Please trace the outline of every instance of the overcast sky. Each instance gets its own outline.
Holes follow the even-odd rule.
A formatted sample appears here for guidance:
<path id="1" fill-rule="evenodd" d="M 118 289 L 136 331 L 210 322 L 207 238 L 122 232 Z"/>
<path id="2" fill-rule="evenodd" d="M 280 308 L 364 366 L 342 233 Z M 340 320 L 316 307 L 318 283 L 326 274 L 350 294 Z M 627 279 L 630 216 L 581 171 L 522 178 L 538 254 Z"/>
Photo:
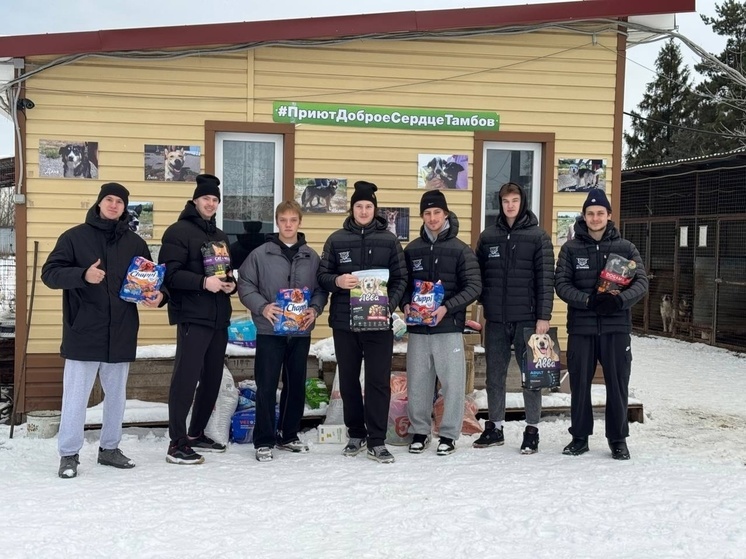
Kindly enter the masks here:
<path id="1" fill-rule="evenodd" d="M 464 7 L 489 6 L 559 2 L 568 0 L 429 0 L 357 0 L 352 3 L 339 0 L 276 0 L 262 5 L 261 12 L 257 12 L 255 2 L 243 0 L 217 0 L 189 3 L 179 0 L 127 0 L 123 2 L 103 2 L 99 0 L 76 0 L 72 2 L 52 2 L 48 0 L 27 0 L 13 3 L 12 9 L 4 9 L 0 23 L 0 35 L 18 35 L 107 29 L 213 23 L 362 13 L 400 11 L 412 9 L 429 10 Z M 654 79 L 654 64 L 662 42 L 636 47 L 629 49 L 625 92 L 625 112 L 634 109 L 640 101 L 646 84 Z M 711 52 L 718 53 L 723 49 L 724 41 L 703 24 L 698 14 L 682 14 L 677 16 L 679 31 Z M 8 120 L 0 116 L 0 157 L 14 154 L 13 129 Z M 697 0 L 697 12 L 713 16 L 716 0 Z M 685 61 L 691 68 L 698 60 L 683 46 Z"/>

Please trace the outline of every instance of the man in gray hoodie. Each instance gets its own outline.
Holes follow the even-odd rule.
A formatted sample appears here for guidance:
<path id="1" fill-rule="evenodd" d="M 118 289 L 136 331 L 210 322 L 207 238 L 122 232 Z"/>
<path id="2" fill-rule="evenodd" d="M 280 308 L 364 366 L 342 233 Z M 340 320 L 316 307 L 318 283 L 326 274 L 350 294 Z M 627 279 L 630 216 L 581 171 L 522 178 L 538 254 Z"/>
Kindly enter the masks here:
<path id="1" fill-rule="evenodd" d="M 272 447 L 293 452 L 308 452 L 308 447 L 298 437 L 305 399 L 306 364 L 310 346 L 310 333 L 318 316 L 326 305 L 328 294 L 318 285 L 316 277 L 320 259 L 317 253 L 306 244 L 305 237 L 299 230 L 302 219 L 302 209 L 296 201 L 285 201 L 276 206 L 275 219 L 279 232 L 268 235 L 265 243 L 251 252 L 239 269 L 238 291 L 241 302 L 250 309 L 257 331 L 255 366 L 255 380 L 257 385 L 256 408 L 256 422 L 253 434 L 256 459 L 261 462 L 272 461 Z M 292 289 L 299 294 L 305 287 L 311 292 L 310 302 L 298 322 L 299 331 L 275 333 L 275 325 L 282 319 L 284 311 L 276 302 L 278 291 Z M 275 413 L 276 393 L 281 373 L 282 385 L 279 421 L 275 433 Z"/>

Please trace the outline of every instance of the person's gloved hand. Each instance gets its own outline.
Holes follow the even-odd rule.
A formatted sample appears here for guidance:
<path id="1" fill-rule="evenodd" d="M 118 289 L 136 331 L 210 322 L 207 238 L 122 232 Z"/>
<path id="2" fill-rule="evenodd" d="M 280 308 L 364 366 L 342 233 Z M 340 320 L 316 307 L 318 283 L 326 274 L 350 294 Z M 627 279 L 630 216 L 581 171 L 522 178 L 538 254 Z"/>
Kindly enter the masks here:
<path id="1" fill-rule="evenodd" d="M 599 315 L 610 315 L 622 309 L 623 301 L 619 296 L 606 292 L 596 294 L 593 300 L 594 306 L 593 310 Z"/>

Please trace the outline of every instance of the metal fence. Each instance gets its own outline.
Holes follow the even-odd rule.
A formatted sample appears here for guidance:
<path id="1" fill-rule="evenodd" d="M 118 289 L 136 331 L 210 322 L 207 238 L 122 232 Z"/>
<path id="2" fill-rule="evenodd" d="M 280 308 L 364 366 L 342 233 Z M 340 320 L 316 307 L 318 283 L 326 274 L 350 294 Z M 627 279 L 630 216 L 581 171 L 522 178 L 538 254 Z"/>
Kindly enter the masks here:
<path id="1" fill-rule="evenodd" d="M 738 154 L 719 159 L 676 164 L 660 168 L 623 171 L 620 226 L 623 236 L 633 242 L 639 249 L 650 278 L 650 291 L 644 302 L 633 307 L 633 325 L 639 331 L 673 336 L 746 351 L 746 224 L 746 155 Z"/>

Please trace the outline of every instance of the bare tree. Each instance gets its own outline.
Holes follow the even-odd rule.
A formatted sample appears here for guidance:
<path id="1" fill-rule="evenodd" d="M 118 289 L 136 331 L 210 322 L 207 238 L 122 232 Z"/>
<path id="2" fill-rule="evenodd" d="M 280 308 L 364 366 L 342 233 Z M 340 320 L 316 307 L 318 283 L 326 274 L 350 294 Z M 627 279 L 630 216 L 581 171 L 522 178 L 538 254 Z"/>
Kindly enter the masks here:
<path id="1" fill-rule="evenodd" d="M 14 190 L 12 187 L 2 187 L 0 190 L 0 227 L 7 228 L 15 228 L 15 221 Z"/>

